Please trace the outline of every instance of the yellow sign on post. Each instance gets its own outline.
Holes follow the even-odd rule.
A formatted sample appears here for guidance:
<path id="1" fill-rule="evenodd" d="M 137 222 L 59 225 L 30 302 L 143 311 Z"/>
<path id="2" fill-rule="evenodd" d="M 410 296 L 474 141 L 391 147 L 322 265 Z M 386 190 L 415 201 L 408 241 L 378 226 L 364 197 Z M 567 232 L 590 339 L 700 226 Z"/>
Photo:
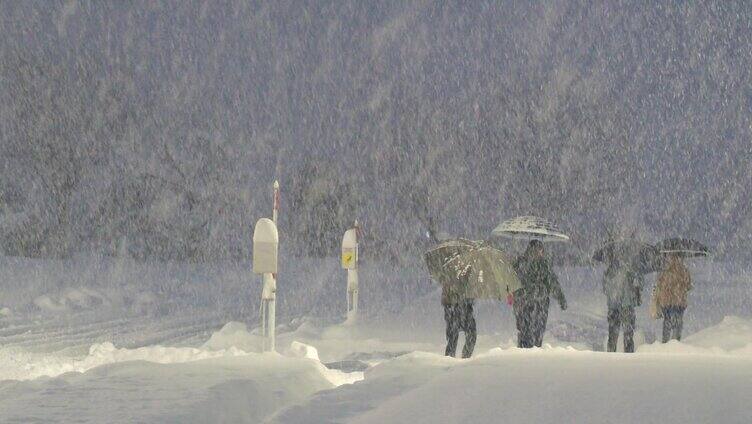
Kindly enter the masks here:
<path id="1" fill-rule="evenodd" d="M 347 319 L 346 323 L 354 323 L 357 316 L 358 306 L 358 242 L 357 238 L 358 232 L 358 224 L 355 220 L 354 227 L 346 231 L 343 237 L 342 244 L 342 268 L 347 269 Z"/>
<path id="2" fill-rule="evenodd" d="M 358 260 L 357 249 L 357 235 L 355 229 L 349 229 L 345 233 L 342 244 L 342 268 L 347 269 L 356 269 Z"/>
<path id="3" fill-rule="evenodd" d="M 354 269 L 356 262 L 356 254 L 353 248 L 342 252 L 342 268 L 347 269 Z"/>

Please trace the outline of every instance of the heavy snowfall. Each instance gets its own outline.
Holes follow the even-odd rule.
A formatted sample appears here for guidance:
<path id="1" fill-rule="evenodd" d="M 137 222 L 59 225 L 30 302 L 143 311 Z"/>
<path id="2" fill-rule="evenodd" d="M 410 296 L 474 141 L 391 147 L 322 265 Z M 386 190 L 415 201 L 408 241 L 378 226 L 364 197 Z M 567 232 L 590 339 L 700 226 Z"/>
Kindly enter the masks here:
<path id="1" fill-rule="evenodd" d="M 0 1 L 0 423 L 62 422 L 163 423 L 752 423 L 752 52 L 752 6 L 744 1 L 670 1 L 646 5 L 612 1 L 477 2 L 391 1 L 28 1 Z"/>

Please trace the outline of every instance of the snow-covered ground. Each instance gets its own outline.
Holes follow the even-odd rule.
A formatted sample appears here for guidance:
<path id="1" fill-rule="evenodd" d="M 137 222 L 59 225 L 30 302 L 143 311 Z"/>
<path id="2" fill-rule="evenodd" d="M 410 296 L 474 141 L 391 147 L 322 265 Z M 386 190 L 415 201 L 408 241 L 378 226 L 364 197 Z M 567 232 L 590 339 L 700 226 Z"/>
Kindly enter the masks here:
<path id="1" fill-rule="evenodd" d="M 345 276 L 335 261 L 304 260 L 280 276 L 278 353 L 261 353 L 258 331 L 258 280 L 242 265 L 137 264 L 125 259 L 83 258 L 61 262 L 0 257 L 0 422 L 431 422 L 752 422 L 752 279 L 745 267 L 707 262 L 692 265 L 696 289 L 691 293 L 684 342 L 654 343 L 661 326 L 647 317 L 646 305 L 639 312 L 638 352 L 632 355 L 603 353 L 606 331 L 604 300 L 599 290 L 599 269 L 575 268 L 558 270 L 571 307 L 562 313 L 553 306 L 544 349 L 520 350 L 514 347 L 514 324 L 509 306 L 482 301 L 476 307 L 480 334 L 474 358 L 467 360 L 443 358 L 443 316 L 436 287 L 431 286 L 420 267 L 396 270 L 381 264 L 366 265 L 362 271 L 363 315 L 357 323 L 342 324 Z"/>

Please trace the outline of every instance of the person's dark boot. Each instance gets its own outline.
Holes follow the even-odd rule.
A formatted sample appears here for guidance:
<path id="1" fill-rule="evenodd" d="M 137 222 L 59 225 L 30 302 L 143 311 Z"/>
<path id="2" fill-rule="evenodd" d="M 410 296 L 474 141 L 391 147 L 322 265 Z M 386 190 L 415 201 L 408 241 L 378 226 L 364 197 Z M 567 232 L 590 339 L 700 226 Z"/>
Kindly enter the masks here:
<path id="1" fill-rule="evenodd" d="M 456 349 L 458 342 L 458 332 L 453 330 L 450 326 L 447 330 L 447 343 L 445 351 L 445 356 L 449 356 L 454 357 L 456 353 Z"/>
<path id="2" fill-rule="evenodd" d="M 671 336 L 671 321 L 670 316 L 667 316 L 665 311 L 664 314 L 663 326 L 662 335 L 662 343 L 666 343 L 670 340 Z"/>
<path id="3" fill-rule="evenodd" d="M 607 317 L 608 323 L 608 331 L 607 352 L 616 352 L 618 336 L 621 327 L 620 322 L 620 316 L 618 310 L 613 309 L 609 308 Z"/>
<path id="4" fill-rule="evenodd" d="M 462 358 L 470 358 L 472 355 L 474 349 L 474 345 L 475 341 L 473 339 L 472 344 L 469 340 L 465 343 L 462 354 Z"/>
<path id="5" fill-rule="evenodd" d="M 674 331 L 675 337 L 677 341 L 681 341 L 682 332 L 683 328 L 683 316 L 684 310 L 682 309 L 677 313 L 675 322 Z"/>
<path id="6" fill-rule="evenodd" d="M 610 334 L 607 344 L 607 351 L 610 352 L 616 352 L 617 342 L 617 337 L 612 337 Z"/>
<path id="7" fill-rule="evenodd" d="M 465 333 L 466 338 L 464 348 L 463 346 L 462 358 L 467 358 L 471 357 L 473 352 L 476 341 L 476 333 L 474 329 Z"/>
<path id="8" fill-rule="evenodd" d="M 634 353 L 635 350 L 633 338 L 631 337 L 626 337 L 625 335 L 624 342 L 624 349 L 625 353 Z"/>
<path id="9" fill-rule="evenodd" d="M 445 356 L 453 357 L 455 356 L 455 352 L 448 344 L 445 350 Z"/>

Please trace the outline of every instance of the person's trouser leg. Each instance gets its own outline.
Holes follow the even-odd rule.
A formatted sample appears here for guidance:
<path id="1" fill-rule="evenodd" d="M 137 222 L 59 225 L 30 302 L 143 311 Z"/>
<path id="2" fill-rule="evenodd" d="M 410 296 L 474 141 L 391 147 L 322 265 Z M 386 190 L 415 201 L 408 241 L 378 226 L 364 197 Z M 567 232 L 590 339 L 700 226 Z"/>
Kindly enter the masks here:
<path id="1" fill-rule="evenodd" d="M 677 307 L 677 311 L 675 312 L 674 329 L 674 338 L 679 341 L 681 340 L 681 336 L 683 328 L 683 315 L 686 307 Z"/>
<path id="2" fill-rule="evenodd" d="M 534 345 L 541 348 L 544 335 L 546 329 L 548 313 L 550 302 L 549 298 L 538 300 L 536 300 L 534 304 L 535 309 L 533 315 L 533 329 Z"/>
<path id="3" fill-rule="evenodd" d="M 664 343 L 671 339 L 681 340 L 681 336 L 683 325 L 683 315 L 685 308 L 680 306 L 671 306 L 663 308 L 665 318 L 664 319 L 664 330 L 663 337 Z"/>
<path id="4" fill-rule="evenodd" d="M 516 320 L 518 331 L 518 347 L 523 348 L 528 348 L 532 347 L 534 343 L 532 331 L 532 323 L 531 325 L 533 308 L 532 301 L 528 299 L 523 299 L 519 300 L 515 299 L 515 304 L 517 305 L 516 314 Z"/>
<path id="5" fill-rule="evenodd" d="M 620 326 L 620 318 L 619 309 L 609 307 L 607 315 L 608 325 L 608 331 L 607 352 L 616 352 L 617 343 Z"/>
<path id="6" fill-rule="evenodd" d="M 673 324 L 672 310 L 668 307 L 663 307 L 662 310 L 663 318 L 662 339 L 662 343 L 666 343 L 670 340 L 671 336 L 671 332 Z"/>
<path id="7" fill-rule="evenodd" d="M 635 349 L 634 342 L 634 335 L 636 316 L 634 307 L 625 307 L 620 311 L 620 315 L 622 328 L 624 339 L 624 351 L 628 353 L 632 353 Z"/>
<path id="8" fill-rule="evenodd" d="M 476 341 L 477 336 L 476 323 L 474 316 L 472 300 L 463 305 L 462 318 L 462 329 L 465 334 L 465 343 L 463 348 L 462 357 L 464 358 L 468 358 L 472 355 Z"/>
<path id="9" fill-rule="evenodd" d="M 459 324 L 457 314 L 458 305 L 454 304 L 444 305 L 444 315 L 446 323 L 446 334 L 447 344 L 445 352 L 445 356 L 455 356 L 459 333 Z"/>
<path id="10" fill-rule="evenodd" d="M 535 310 L 535 303 L 529 300 L 525 306 L 524 323 L 524 348 L 530 348 L 534 347 L 535 339 L 535 332 L 534 328 L 535 316 L 534 318 Z"/>
<path id="11" fill-rule="evenodd" d="M 513 308 L 514 313 L 515 317 L 515 321 L 517 330 L 517 348 L 523 348 L 524 346 L 524 306 L 524 301 L 521 295 L 514 299 Z"/>

